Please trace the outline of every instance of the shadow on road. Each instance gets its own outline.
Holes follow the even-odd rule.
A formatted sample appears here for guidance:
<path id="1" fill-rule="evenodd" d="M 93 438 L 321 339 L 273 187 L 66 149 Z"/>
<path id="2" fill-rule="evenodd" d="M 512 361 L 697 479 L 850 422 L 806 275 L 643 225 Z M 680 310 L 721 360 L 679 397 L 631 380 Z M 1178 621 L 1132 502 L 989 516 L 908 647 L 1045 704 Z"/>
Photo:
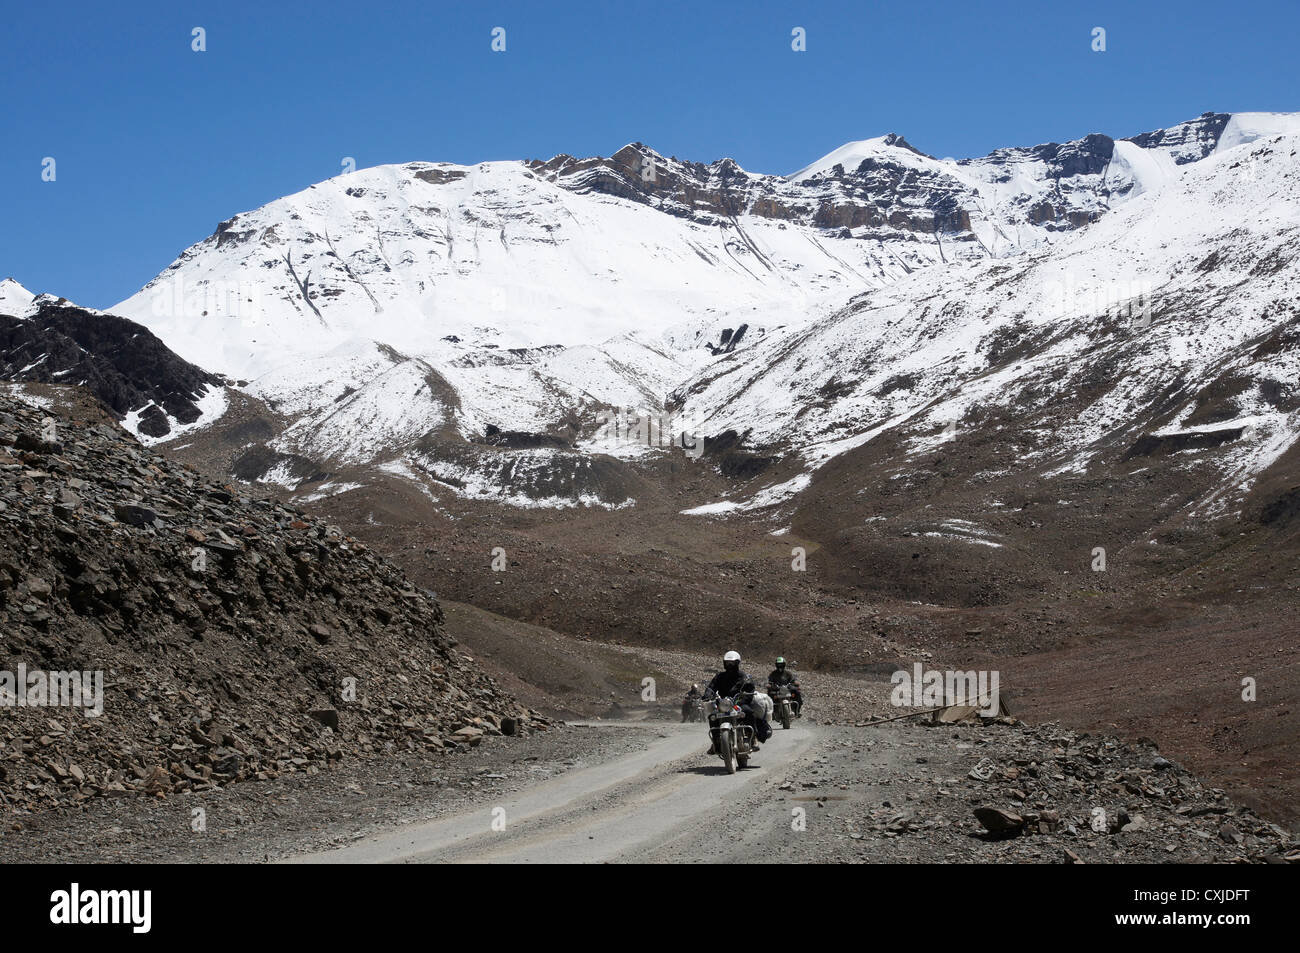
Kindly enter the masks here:
<path id="1" fill-rule="evenodd" d="M 683 768 L 678 771 L 679 774 L 710 775 L 727 775 L 728 773 L 724 765 L 718 764 L 706 766 L 694 766 Z M 746 773 L 761 770 L 762 765 L 752 764 L 745 768 L 737 768 L 737 773 Z"/>

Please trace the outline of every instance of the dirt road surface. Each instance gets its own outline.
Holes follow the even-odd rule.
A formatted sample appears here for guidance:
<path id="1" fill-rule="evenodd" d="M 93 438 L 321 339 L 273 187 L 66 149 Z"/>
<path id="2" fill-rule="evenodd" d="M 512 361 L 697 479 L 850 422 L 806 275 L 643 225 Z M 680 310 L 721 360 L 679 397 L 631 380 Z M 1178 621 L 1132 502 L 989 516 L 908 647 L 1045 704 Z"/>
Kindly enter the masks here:
<path id="1" fill-rule="evenodd" d="M 451 754 L 414 752 L 343 763 L 326 773 L 296 775 L 163 799 L 98 799 L 78 808 L 16 818 L 0 830 L 0 864 L 61 858 L 81 862 L 335 862 L 902 863 L 1174 863 L 1300 861 L 1300 839 L 1233 802 L 1151 747 L 1077 733 L 1053 723 L 1031 726 L 1008 719 L 990 723 L 927 725 L 911 719 L 868 725 L 807 719 L 775 734 L 745 769 L 728 776 L 717 758 L 706 755 L 704 726 L 641 720 L 574 723 L 531 737 L 488 737 L 478 747 Z M 1035 820 L 1022 836 L 990 836 L 976 816 L 976 808 L 995 808 Z M 1118 822 L 1099 831 L 1094 825 L 1099 811 Z M 207 827 L 195 829 L 196 811 Z"/>
<path id="2" fill-rule="evenodd" d="M 579 863 L 644 860 L 648 853 L 688 834 L 718 824 L 729 827 L 730 808 L 759 780 L 787 770 L 810 752 L 820 733 L 815 726 L 801 724 L 779 733 L 752 758 L 750 767 L 728 776 L 720 760 L 700 757 L 707 741 L 701 725 L 666 725 L 647 748 L 534 785 L 493 804 L 428 823 L 407 826 L 334 850 L 296 856 L 289 861 L 353 863 L 402 862 Z M 607 731 L 622 729 L 606 722 Z"/>

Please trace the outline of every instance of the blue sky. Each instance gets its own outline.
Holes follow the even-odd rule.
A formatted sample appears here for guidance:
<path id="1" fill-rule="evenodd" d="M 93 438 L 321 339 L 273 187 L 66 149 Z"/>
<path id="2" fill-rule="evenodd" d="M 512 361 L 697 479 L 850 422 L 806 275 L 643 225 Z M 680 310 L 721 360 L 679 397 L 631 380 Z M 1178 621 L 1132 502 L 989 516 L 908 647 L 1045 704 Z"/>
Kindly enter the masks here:
<path id="1" fill-rule="evenodd" d="M 898 131 L 921 150 L 940 156 L 981 155 L 998 146 L 1069 140 L 1093 131 L 1126 137 L 1207 111 L 1300 111 L 1300 86 L 1295 69 L 1300 3 L 1289 0 L 1076 3 L 906 0 L 835 2 L 471 2 L 261 4 L 226 2 L 8 4 L 0 40 L 0 275 L 103 309 L 130 295 L 223 219 L 339 173 L 347 155 L 361 167 L 417 159 L 459 162 L 609 153 L 639 139 L 666 153 L 705 162 L 728 155 L 753 172 L 789 173 L 846 141 Z M 792 28 L 806 29 L 807 51 L 791 51 Z M 191 50 L 191 30 L 205 28 L 207 51 Z M 493 53 L 491 30 L 506 29 L 506 52 Z M 1091 51 L 1096 26 L 1106 28 L 1106 52 Z M 42 182 L 42 160 L 55 158 L 57 180 Z"/>

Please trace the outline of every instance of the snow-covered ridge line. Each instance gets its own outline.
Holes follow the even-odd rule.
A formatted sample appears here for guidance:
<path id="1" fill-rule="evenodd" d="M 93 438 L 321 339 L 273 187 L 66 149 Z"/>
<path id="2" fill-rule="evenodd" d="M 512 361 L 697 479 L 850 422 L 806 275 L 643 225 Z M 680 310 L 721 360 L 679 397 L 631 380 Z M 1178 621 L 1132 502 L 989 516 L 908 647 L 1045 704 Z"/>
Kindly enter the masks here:
<path id="1" fill-rule="evenodd" d="M 706 165 L 665 157 L 636 142 L 605 158 L 457 164 L 421 162 L 362 169 L 233 217 L 115 310 L 146 325 L 185 359 L 231 378 L 290 422 L 270 447 L 278 453 L 355 468 L 422 453 L 479 496 L 520 497 L 480 448 L 474 460 L 445 454 L 496 430 L 540 436 L 594 454 L 586 426 L 602 408 L 676 405 L 715 429 L 748 433 L 750 444 L 795 450 L 814 468 L 895 428 L 910 427 L 913 452 L 922 452 L 974 407 L 1042 383 L 1097 347 L 1094 302 L 1152 294 L 1203 314 L 1233 287 L 1234 330 L 1158 324 L 1152 339 L 1168 339 L 1173 358 L 1119 351 L 1122 365 L 1157 377 L 1173 366 L 1203 377 L 1221 372 L 1231 350 L 1273 326 L 1249 311 L 1283 289 L 1290 265 L 1264 276 L 1240 266 L 1196 270 L 1210 254 L 1279 256 L 1295 223 L 1292 186 L 1277 136 L 1300 132 L 1297 114 L 1210 114 L 1122 141 L 1095 134 L 1073 142 L 999 150 L 979 159 L 934 159 L 894 135 L 845 145 L 792 176 L 755 175 L 726 159 Z M 1072 467 L 1145 398 L 1121 381 L 1099 398 L 1095 415 L 1063 428 L 1048 458 Z M 807 487 L 806 473 L 725 508 L 775 505 Z M 1017 364 L 992 359 L 1017 346 L 1026 352 Z M 548 483 L 546 500 L 564 498 Z"/>
<path id="2" fill-rule="evenodd" d="M 890 431 L 907 434 L 908 455 L 919 459 L 957 436 L 972 418 L 999 413 L 1011 419 L 1053 421 L 1015 457 L 1023 472 L 1082 473 L 1095 464 L 1148 453 L 1188 455 L 1189 465 L 1212 452 L 1237 497 L 1300 436 L 1300 412 L 1285 395 L 1300 369 L 1300 356 L 1293 345 L 1300 231 L 1300 136 L 1253 138 L 1172 171 L 1165 188 L 1153 189 L 1054 246 L 1050 253 L 1007 263 L 987 261 L 914 275 L 862 297 L 828 321 L 805 330 L 794 343 L 766 340 L 755 345 L 751 373 L 684 384 L 684 413 L 705 414 L 711 430 L 748 430 L 755 445 L 798 447 L 813 469 Z M 1093 393 L 1088 404 L 1077 406 L 1078 395 Z"/>

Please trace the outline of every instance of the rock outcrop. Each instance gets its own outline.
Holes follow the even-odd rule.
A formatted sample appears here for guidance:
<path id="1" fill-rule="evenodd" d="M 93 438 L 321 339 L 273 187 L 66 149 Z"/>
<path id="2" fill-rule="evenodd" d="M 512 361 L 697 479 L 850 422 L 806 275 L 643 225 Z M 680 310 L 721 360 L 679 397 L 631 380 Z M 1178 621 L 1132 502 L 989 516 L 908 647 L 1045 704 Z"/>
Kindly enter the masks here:
<path id="1" fill-rule="evenodd" d="M 148 329 L 128 319 L 77 307 L 64 300 L 45 295 L 36 298 L 23 316 L 0 314 L 0 378 L 15 381 L 86 386 L 119 421 L 136 412 L 139 433 L 152 437 L 166 437 L 176 423 L 191 424 L 203 414 L 197 402 L 211 387 L 223 387 L 224 380 L 180 358 Z"/>
<path id="2" fill-rule="evenodd" d="M 525 734 L 546 727 L 457 651 L 433 594 L 416 588 L 362 543 L 270 499 L 257 499 L 148 452 L 114 425 L 70 421 L 0 396 L 0 801 L 8 811 L 35 810 L 100 796 L 161 795 L 301 771 L 314 773 L 343 758 L 403 750 L 449 751 L 479 744 L 492 734 Z M 71 692 L 72 678 L 86 678 L 84 697 Z"/>

